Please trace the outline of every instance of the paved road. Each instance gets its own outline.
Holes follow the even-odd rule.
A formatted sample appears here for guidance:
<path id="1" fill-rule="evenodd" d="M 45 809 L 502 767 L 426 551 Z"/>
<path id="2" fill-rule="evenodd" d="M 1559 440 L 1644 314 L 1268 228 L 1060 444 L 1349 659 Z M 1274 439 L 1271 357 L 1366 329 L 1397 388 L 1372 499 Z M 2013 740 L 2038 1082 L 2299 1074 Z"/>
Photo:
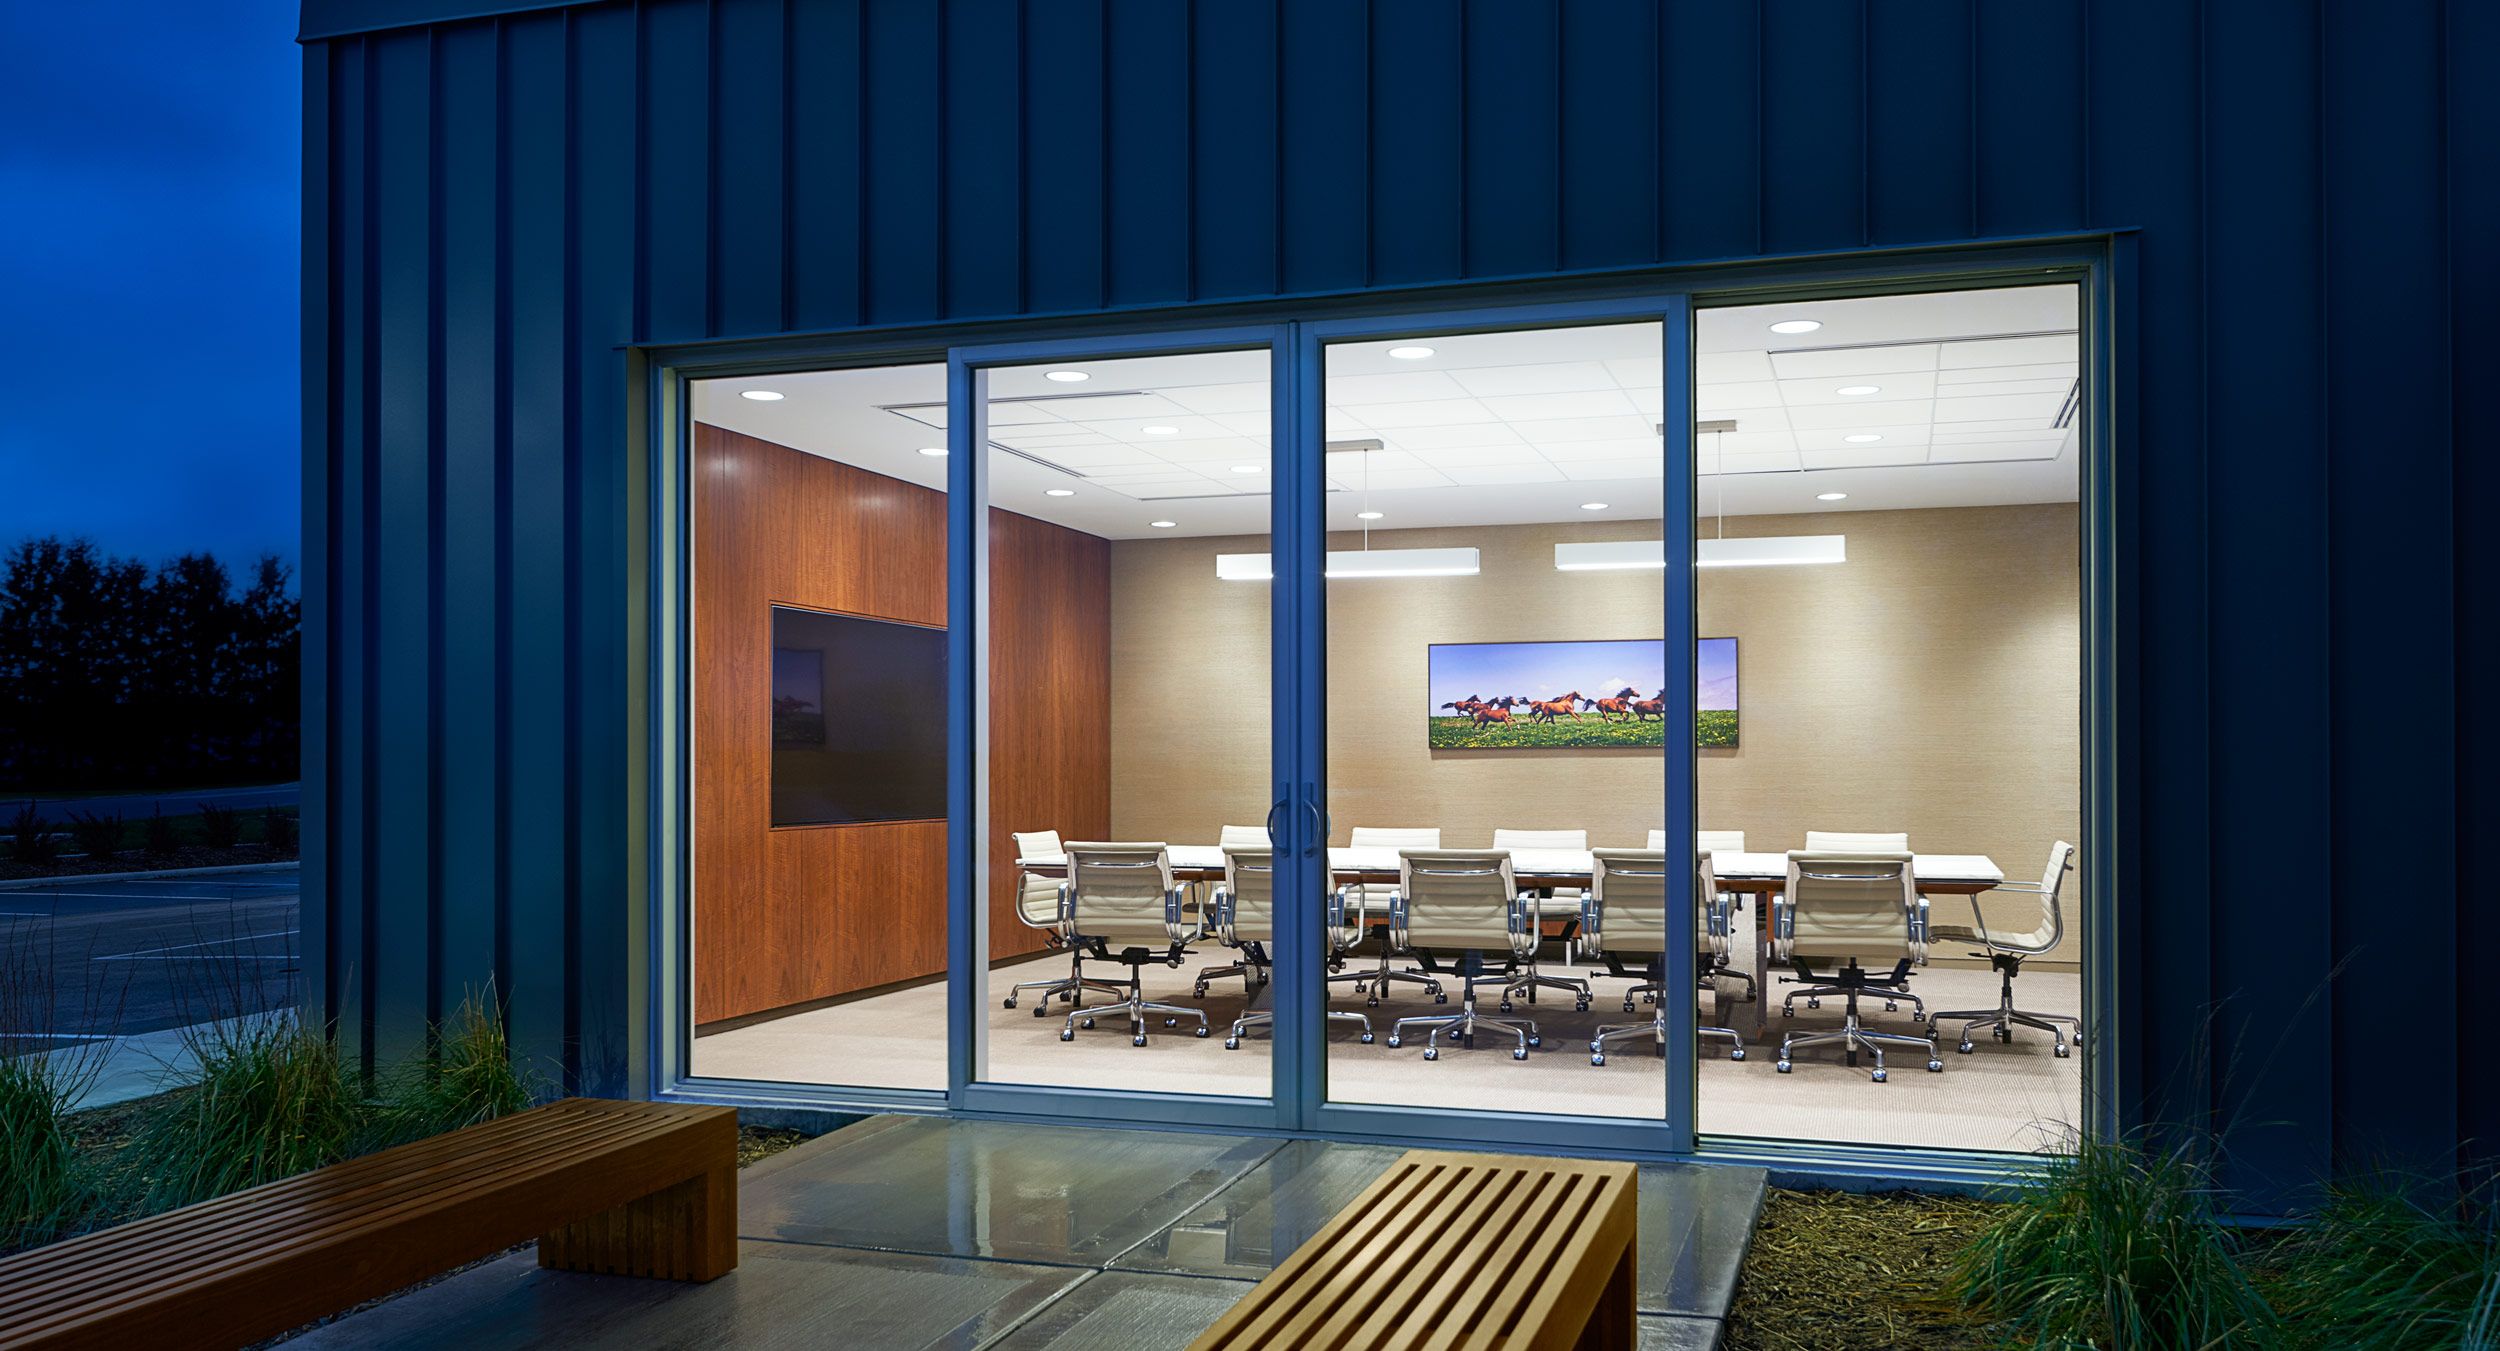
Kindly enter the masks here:
<path id="1" fill-rule="evenodd" d="M 169 817 L 195 812 L 206 802 L 239 811 L 258 811 L 270 806 L 295 807 L 301 803 L 299 782 L 263 786 L 204 789 L 67 799 L 32 799 L 42 819 L 55 824 L 68 824 L 73 813 L 97 814 L 118 813 L 130 822 L 145 818 L 160 810 Z M 0 796 L 0 814 L 13 816 L 30 798 Z"/>
<path id="2" fill-rule="evenodd" d="M 300 967 L 299 878 L 291 868 L 281 871 L 107 882 L 65 881 L 41 889 L 0 890 L 0 1019 L 19 1024 L 17 1007 L 49 1008 L 32 1020 L 50 1025 L 18 1029 L 19 1044 L 0 1044 L 0 1053 L 14 1053 L 30 1030 L 51 1044 L 174 1027 L 294 1004 Z M 29 971 L 36 973 L 23 997 L 8 988 Z"/>

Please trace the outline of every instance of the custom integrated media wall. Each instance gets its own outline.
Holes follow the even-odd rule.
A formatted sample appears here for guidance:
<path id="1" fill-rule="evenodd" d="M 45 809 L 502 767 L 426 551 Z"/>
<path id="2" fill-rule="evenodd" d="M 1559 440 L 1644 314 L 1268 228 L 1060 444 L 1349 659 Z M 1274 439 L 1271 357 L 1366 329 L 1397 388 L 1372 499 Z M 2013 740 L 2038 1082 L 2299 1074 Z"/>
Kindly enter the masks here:
<path id="1" fill-rule="evenodd" d="M 694 445 L 693 537 L 694 1004 L 699 1025 L 816 1003 L 942 973 L 946 964 L 946 824 L 944 819 L 772 827 L 770 801 L 773 606 L 790 606 L 927 625 L 947 623 L 944 494 L 741 434 L 698 424 Z M 992 705 L 992 956 L 1019 954 L 1042 945 L 1012 914 L 1012 831 L 1048 820 L 1072 838 L 1109 833 L 1109 726 L 1098 701 L 1109 680 L 1109 547 L 1102 539 L 1002 511 L 992 511 L 993 666 L 1016 673 Z M 943 688 L 929 690 L 921 706 L 826 708 L 828 720 L 942 717 Z"/>
<path id="2" fill-rule="evenodd" d="M 1828 566 L 1706 570 L 1699 574 L 1699 634 L 1737 637 L 1743 721 L 1739 747 L 1702 751 L 1698 774 L 1700 826 L 1745 830 L 1756 848 L 1796 848 L 1807 829 L 1906 830 L 1919 850 L 1988 853 L 2014 878 L 2036 879 L 2053 839 L 2080 840 L 2078 509 L 2047 505 L 1730 517 L 1728 535 L 1845 533 L 1849 562 Z M 1450 846 L 1488 844 L 1494 828 L 1588 829 L 1593 844 L 1638 846 L 1661 821 L 1662 768 L 1654 750 L 1429 750 L 1423 723 L 1428 644 L 1658 636 L 1663 592 L 1660 573 L 1556 571 L 1555 542 L 1658 537 L 1657 522 L 1374 531 L 1373 547 L 1477 546 L 1483 571 L 1477 577 L 1341 580 L 1328 585 L 1328 807 L 1337 843 L 1355 826 L 1440 826 Z M 1124 839 L 1202 839 L 1216 822 L 1257 823 L 1267 804 L 1267 588 L 1216 579 L 1213 555 L 1266 547 L 1262 539 L 1122 540 L 1112 546 L 1114 832 Z M 1186 617 L 1190 643 L 1154 641 Z"/>

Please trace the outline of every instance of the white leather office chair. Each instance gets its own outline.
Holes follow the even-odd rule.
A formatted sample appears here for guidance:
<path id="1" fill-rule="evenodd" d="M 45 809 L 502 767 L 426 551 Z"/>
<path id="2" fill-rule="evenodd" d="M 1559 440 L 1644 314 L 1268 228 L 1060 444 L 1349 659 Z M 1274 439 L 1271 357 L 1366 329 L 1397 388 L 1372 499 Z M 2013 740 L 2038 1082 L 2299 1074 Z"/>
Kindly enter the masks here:
<path id="1" fill-rule="evenodd" d="M 1930 1072 L 1943 1069 L 1933 1038 L 1867 1030 L 1860 1023 L 1858 1001 L 1864 992 L 1899 993 L 1912 967 L 1926 963 L 1929 943 L 1927 905 L 1917 892 L 1912 859 L 1907 852 L 1791 850 L 1784 890 L 1772 903 L 1773 957 L 1788 964 L 1815 992 L 1841 995 L 1846 1001 L 1843 1026 L 1838 1031 L 1784 1036 L 1775 1069 L 1789 1074 L 1794 1051 L 1819 1045 L 1840 1044 L 1853 1067 L 1861 1050 L 1874 1055 L 1873 1081 L 1885 1081 L 1883 1045 L 1923 1049 Z M 1794 1011 L 1784 1002 L 1783 1017 Z"/>
<path id="2" fill-rule="evenodd" d="M 1367 1005 L 1377 1007 L 1390 982 L 1404 980 L 1421 985 L 1440 1002 L 1446 1002 L 1439 980 L 1422 971 L 1392 969 L 1390 948 L 1384 937 L 1377 969 L 1331 974 L 1327 982 L 1352 982 L 1356 993 L 1367 993 Z M 1332 914 L 1362 930 L 1386 916 L 1397 885 L 1384 883 L 1355 883 L 1335 888 Z M 1442 840 L 1439 828 L 1398 828 L 1352 827 L 1349 842 L 1355 848 L 1396 849 L 1439 849 Z"/>
<path id="3" fill-rule="evenodd" d="M 1016 1009 L 1022 991 L 1037 989 L 1042 991 L 1033 1016 L 1047 1017 L 1052 996 L 1074 1001 L 1087 988 L 1119 996 L 1123 988 L 1109 982 L 1085 979 L 1082 968 L 1088 946 L 1065 926 L 1060 903 L 1062 879 L 1019 868 L 1017 918 L 1027 926 L 1044 932 L 1052 946 L 1067 949 L 1071 955 L 1071 971 L 1067 978 L 1021 982 L 1012 986 L 1002 1004 L 1008 1010 Z M 1013 832 L 1018 860 L 1038 860 L 1062 856 L 1065 850 L 1056 831 Z"/>
<path id="4" fill-rule="evenodd" d="M 1697 832 L 1697 849 L 1704 852 L 1724 851 L 1734 853 L 1745 852 L 1745 833 L 1740 830 L 1702 830 Z M 1654 833 L 1663 837 L 1663 831 Z M 1663 843 L 1655 847 L 1663 847 Z"/>
<path id="5" fill-rule="evenodd" d="M 2001 976 L 2001 1003 L 1996 1009 L 1939 1012 L 1930 1019 L 1929 1034 L 1935 1036 L 1942 1020 L 1965 1019 L 1957 1049 L 1967 1055 L 1975 1048 L 1970 1036 L 1974 1028 L 1987 1026 L 1998 1040 L 2010 1043 L 2015 1025 L 2052 1032 L 2054 1055 L 2063 1059 L 2069 1052 L 2065 1028 L 2071 1027 L 2074 1044 L 2080 1045 L 2084 1035 L 2081 1019 L 2068 1015 L 2027 1012 L 2015 1007 L 2011 987 L 2024 959 L 2044 955 L 2061 945 L 2063 933 L 2061 897 L 2063 878 L 2073 867 L 2074 846 L 2063 840 L 2054 843 L 2040 884 L 2002 883 L 1995 890 L 2037 895 L 2039 905 L 2034 926 L 2024 931 L 1992 931 L 1986 923 L 1978 894 L 1971 897 L 1972 927 L 1938 926 L 1934 931 L 1935 941 L 1976 944 Z"/>
<path id="6" fill-rule="evenodd" d="M 1254 997 L 1256 988 L 1268 984 L 1268 959 L 1258 944 L 1265 940 L 1252 940 L 1252 946 L 1240 949 L 1244 960 L 1217 967 L 1201 968 L 1194 984 L 1193 997 L 1206 998 L 1211 980 L 1228 975 L 1241 975 L 1245 983 L 1245 997 Z M 1219 847 L 1228 850 L 1237 848 L 1272 852 L 1272 841 L 1265 826 L 1223 825 L 1220 832 Z M 1216 927 L 1211 905 L 1198 907 L 1198 914 L 1210 932 Z M 1197 899 L 1196 884 L 1184 888 L 1192 894 L 1193 904 Z"/>
<path id="7" fill-rule="evenodd" d="M 1460 1011 L 1452 1014 L 1414 1015 L 1394 1022 L 1387 1045 L 1397 1048 L 1413 1028 L 1428 1030 L 1425 1060 L 1437 1060 L 1442 1035 L 1469 1044 L 1479 1027 L 1503 1031 L 1515 1037 L 1514 1059 L 1523 1060 L 1539 1040 L 1533 1021 L 1487 1017 L 1477 1012 L 1476 985 L 1489 982 L 1509 984 L 1508 965 L 1532 960 L 1539 940 L 1536 899 L 1518 892 L 1507 851 L 1410 849 L 1400 851 L 1400 881 L 1390 903 L 1387 946 L 1396 953 L 1431 951 L 1462 953 L 1460 972 L 1464 983 Z M 1482 954 L 1489 952 L 1506 962 L 1503 972 L 1483 975 Z"/>
<path id="8" fill-rule="evenodd" d="M 1237 847 L 1249 849 L 1268 850 L 1273 848 L 1272 840 L 1265 825 L 1244 826 L 1238 825 L 1223 825 L 1221 829 L 1219 846 L 1228 849 Z"/>
<path id="9" fill-rule="evenodd" d="M 1607 958 L 1611 970 L 1626 956 L 1642 958 L 1649 975 L 1647 989 L 1663 988 L 1666 946 L 1681 937 L 1681 926 L 1667 923 L 1667 860 L 1662 850 L 1597 850 L 1592 855 L 1592 880 L 1584 910 L 1582 930 L 1587 952 Z M 1728 949 L 1728 907 L 1718 892 L 1707 852 L 1697 857 L 1696 902 L 1697 969 L 1705 975 L 1725 965 Z M 1649 1035 L 1663 1048 L 1668 1031 L 1663 1006 L 1648 1022 L 1599 1027 L 1590 1043 L 1591 1063 L 1602 1067 L 1609 1042 Z M 1746 1058 L 1741 1038 L 1732 1028 L 1704 1025 L 1697 1028 L 1702 1039 L 1726 1038 L 1732 1061 Z M 1632 993 L 1626 992 L 1624 1009 L 1633 1012 Z"/>
<path id="10" fill-rule="evenodd" d="M 1142 965 L 1157 960 L 1177 968 L 1186 954 L 1186 945 L 1201 936 L 1201 927 L 1189 917 L 1164 843 L 1068 843 L 1068 877 L 1060 893 L 1063 924 L 1109 950 L 1106 955 L 1130 967 L 1130 980 L 1119 1004 L 1087 1010 L 1079 999 L 1059 1037 L 1072 1042 L 1079 1027 L 1092 1028 L 1098 1016 L 1127 1014 L 1131 1022 L 1133 1045 L 1146 1045 L 1146 1015 L 1160 1012 L 1170 1027 L 1181 1017 L 1197 1018 L 1196 1037 L 1210 1035 L 1204 1011 L 1146 1000 L 1142 991 Z"/>
<path id="11" fill-rule="evenodd" d="M 1225 846 L 1225 880 L 1218 885 L 1213 898 L 1213 931 L 1218 941 L 1244 953 L 1244 964 L 1264 967 L 1270 961 L 1264 950 L 1274 943 L 1274 853 L 1264 844 L 1254 847 Z M 1226 1050 L 1237 1049 L 1245 1029 L 1273 1025 L 1272 1011 L 1245 1012 L 1231 1027 L 1225 1044 Z M 1360 1025 L 1360 1041 L 1367 1044 L 1375 1039 L 1367 1016 L 1349 1011 L 1327 1010 L 1325 1016 L 1331 1021 L 1349 1021 Z M 1257 984 L 1267 984 L 1263 973 Z"/>
<path id="12" fill-rule="evenodd" d="M 1806 849 L 1810 851 L 1859 851 L 1877 853 L 1905 853 L 1910 851 L 1907 832 L 1824 832 L 1811 830 L 1806 833 Z"/>
<path id="13" fill-rule="evenodd" d="M 1496 829 L 1493 833 L 1493 848 L 1507 850 L 1556 850 L 1584 852 L 1589 848 L 1586 830 L 1522 830 Z M 1575 921 L 1586 894 L 1585 889 L 1576 887 L 1542 888 L 1550 911 L 1559 906 L 1567 909 Z M 1580 949 L 1578 933 L 1574 932 L 1563 939 L 1565 961 L 1576 960 Z"/>

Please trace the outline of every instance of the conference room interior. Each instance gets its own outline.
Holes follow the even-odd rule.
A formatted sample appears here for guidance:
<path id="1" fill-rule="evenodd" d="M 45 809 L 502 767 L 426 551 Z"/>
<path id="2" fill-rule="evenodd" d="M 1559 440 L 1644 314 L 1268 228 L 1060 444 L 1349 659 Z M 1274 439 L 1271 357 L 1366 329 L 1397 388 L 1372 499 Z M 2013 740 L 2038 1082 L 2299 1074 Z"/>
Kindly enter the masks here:
<path id="1" fill-rule="evenodd" d="M 1332 1102 L 1655 1120 L 1666 1106 L 1651 888 L 1695 855 L 1666 845 L 1664 548 L 1695 549 L 1695 842 L 1714 872 L 1691 922 L 1698 990 L 1697 1126 L 1705 1135 L 2017 1152 L 2064 1148 L 2081 1116 L 2081 874 L 2048 862 L 2081 835 L 2078 293 L 2068 284 L 1697 308 L 1690 541 L 1667 529 L 1664 336 L 1655 321 L 1361 338 L 1326 347 L 1325 813 L 1333 855 L 1327 951 L 1277 952 L 1256 899 L 1271 791 L 1270 354 L 1265 348 L 997 366 L 987 373 L 984 771 L 989 959 L 979 1079 L 1000 1083 L 1265 1099 L 1271 1092 L 1270 962 L 1314 962 L 1329 977 L 1324 1084 Z M 942 363 L 697 381 L 690 452 L 691 1073 L 699 1078 L 928 1091 L 947 1084 L 945 727 L 947 390 Z M 1107 942 L 1081 935 L 1060 906 L 1071 845 L 1162 845 L 1180 904 Z M 1863 887 L 1871 875 L 1902 891 L 1901 922 L 1813 953 L 1819 889 Z M 1496 928 L 1439 943 L 1422 886 L 1456 887 Z M 1787 1037 L 1843 1032 L 1851 1000 L 1872 1038 L 1780 1049 Z"/>

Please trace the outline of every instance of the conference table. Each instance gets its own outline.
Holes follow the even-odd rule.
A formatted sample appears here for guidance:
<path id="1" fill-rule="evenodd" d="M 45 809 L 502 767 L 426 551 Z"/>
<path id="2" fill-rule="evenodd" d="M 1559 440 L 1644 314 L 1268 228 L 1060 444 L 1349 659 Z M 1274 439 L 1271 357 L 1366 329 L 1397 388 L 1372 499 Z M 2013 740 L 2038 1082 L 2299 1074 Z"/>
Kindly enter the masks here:
<path id="1" fill-rule="evenodd" d="M 1713 871 L 1719 890 L 1753 898 L 1757 987 L 1753 1023 L 1757 1035 L 1767 1028 L 1770 989 L 1767 899 L 1784 890 L 1788 861 L 1784 852 L 1712 850 Z M 2005 881 L 2001 868 L 1985 855 L 1913 854 L 1912 871 L 1921 895 L 1973 896 L 1995 888 Z M 1516 885 L 1523 890 L 1569 890 L 1589 887 L 1593 869 L 1590 850 L 1520 848 L 1509 851 Z M 1334 883 L 1395 884 L 1399 879 L 1400 848 L 1382 846 L 1330 847 L 1329 870 Z M 1223 849 L 1215 845 L 1168 844 L 1175 880 L 1199 884 L 1221 881 L 1225 875 Z M 1017 868 L 1038 876 L 1065 876 L 1064 853 L 1018 858 Z"/>

